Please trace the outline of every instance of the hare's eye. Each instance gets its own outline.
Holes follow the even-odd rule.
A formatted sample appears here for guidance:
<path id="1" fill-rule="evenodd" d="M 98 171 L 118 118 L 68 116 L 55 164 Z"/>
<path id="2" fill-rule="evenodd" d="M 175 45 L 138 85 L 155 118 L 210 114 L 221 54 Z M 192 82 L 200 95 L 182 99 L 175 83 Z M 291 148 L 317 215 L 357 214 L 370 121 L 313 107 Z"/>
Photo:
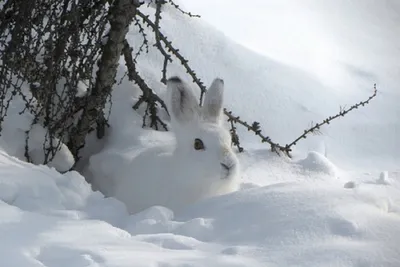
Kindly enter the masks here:
<path id="1" fill-rule="evenodd" d="M 198 138 L 197 137 L 194 141 L 194 146 L 195 150 L 204 150 L 205 148 L 202 140 Z"/>

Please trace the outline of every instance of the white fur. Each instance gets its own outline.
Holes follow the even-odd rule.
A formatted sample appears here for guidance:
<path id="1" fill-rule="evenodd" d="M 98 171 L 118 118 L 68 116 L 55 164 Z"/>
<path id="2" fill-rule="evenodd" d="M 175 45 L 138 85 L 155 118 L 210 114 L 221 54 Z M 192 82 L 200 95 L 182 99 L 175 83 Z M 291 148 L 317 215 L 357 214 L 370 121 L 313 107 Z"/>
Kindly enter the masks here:
<path id="1" fill-rule="evenodd" d="M 231 147 L 231 141 L 229 132 L 223 128 L 221 121 L 223 98 L 223 89 L 224 85 L 222 79 L 215 79 L 205 96 L 204 106 L 200 107 L 196 98 L 190 86 L 175 76 L 167 81 L 167 103 L 171 118 L 171 122 L 176 141 L 175 147 L 156 146 L 142 151 L 132 150 L 132 157 L 122 170 L 122 174 L 118 177 L 111 194 L 126 204 L 130 212 L 134 213 L 155 205 L 161 205 L 176 210 L 196 201 L 206 198 L 232 192 L 238 189 L 239 183 L 239 162 Z M 205 146 L 205 150 L 194 150 L 194 140 L 197 138 L 201 139 Z M 221 165 L 221 163 L 231 167 L 229 171 Z"/>

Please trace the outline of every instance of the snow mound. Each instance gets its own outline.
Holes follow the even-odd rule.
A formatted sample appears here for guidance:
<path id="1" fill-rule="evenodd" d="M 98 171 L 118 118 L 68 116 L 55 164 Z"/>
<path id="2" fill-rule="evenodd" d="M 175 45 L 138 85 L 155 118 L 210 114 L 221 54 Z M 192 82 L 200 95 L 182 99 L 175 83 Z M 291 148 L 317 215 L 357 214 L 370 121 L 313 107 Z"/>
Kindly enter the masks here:
<path id="1" fill-rule="evenodd" d="M 7 115 L 2 123 L 2 128 L 0 140 L 0 147 L 10 155 L 14 156 L 21 160 L 26 161 L 25 152 L 28 151 L 31 161 L 36 164 L 43 164 L 45 159 L 44 147 L 47 149 L 50 145 L 50 140 L 46 130 L 39 124 L 32 124 L 34 117 L 33 115 L 27 112 L 20 114 L 25 108 L 25 101 L 18 95 L 13 97 L 13 98 L 8 109 Z M 60 144 L 60 146 L 53 157 L 47 165 L 61 172 L 65 172 L 71 169 L 75 162 L 75 159 L 65 144 L 61 143 L 59 139 L 53 138 L 53 144 Z M 24 85 L 21 89 L 29 100 L 31 96 L 29 89 L 27 89 Z M 32 105 L 36 105 L 33 101 Z M 28 149 L 26 151 L 26 144 Z"/>
<path id="2" fill-rule="evenodd" d="M 399 197 L 390 200 L 390 209 L 381 204 L 387 191 L 375 188 L 372 199 L 369 185 L 360 185 L 360 191 L 347 191 L 337 182 L 325 182 L 307 182 L 285 183 L 239 191 L 235 194 L 205 201 L 196 205 L 182 214 L 176 216 L 175 220 L 188 220 L 194 217 L 212 219 L 202 237 L 196 236 L 202 241 L 223 243 L 231 245 L 224 250 L 234 254 L 257 255 L 266 259 L 265 264 L 278 261 L 280 266 L 289 266 L 295 263 L 300 266 L 321 266 L 327 263 L 336 266 L 352 266 L 356 263 L 363 263 L 369 266 L 376 266 L 382 264 L 386 266 L 395 266 L 394 262 L 400 262 L 399 254 L 400 250 L 395 245 L 400 238 L 400 214 L 397 210 L 400 206 Z M 391 196 L 395 192 L 399 192 L 399 188 L 390 188 Z M 179 227 L 173 232 L 180 233 Z M 386 235 L 390 231 L 390 237 Z"/>
<path id="3" fill-rule="evenodd" d="M 4 151 L 0 151 L 0 200 L 5 203 L 13 206 L 25 211 L 35 212 L 43 214 L 50 214 L 56 216 L 72 218 L 76 219 L 89 217 L 94 218 L 100 218 L 110 222 L 116 223 L 120 219 L 115 217 L 123 214 L 126 210 L 123 204 L 113 199 L 105 200 L 101 193 L 92 191 L 90 186 L 81 175 L 73 171 L 62 175 L 54 169 L 51 169 L 45 166 L 36 166 L 29 163 L 25 163 L 14 157 L 7 155 Z M 109 210 L 111 215 L 104 216 L 104 210 Z"/>
<path id="4" fill-rule="evenodd" d="M 304 171 L 308 171 L 319 172 L 332 176 L 336 176 L 338 171 L 337 170 L 336 166 L 331 162 L 323 155 L 317 152 L 313 151 L 312 151 L 308 153 L 306 158 L 298 161 L 296 163 L 300 165 L 303 169 Z"/>
<path id="5" fill-rule="evenodd" d="M 261 266 L 321 266 L 327 263 L 334 266 L 354 266 L 358 264 L 369 266 L 396 266 L 400 261 L 397 243 L 400 238 L 400 214 L 398 210 L 400 206 L 400 197 L 385 201 L 387 191 L 372 187 L 368 184 L 360 184 L 359 190 L 349 191 L 343 188 L 339 180 L 327 181 L 310 181 L 277 183 L 272 185 L 243 190 L 227 195 L 205 200 L 191 206 L 184 211 L 174 214 L 170 211 L 159 207 L 155 207 L 130 218 L 125 229 L 142 240 L 168 249 L 192 251 L 212 245 L 215 251 L 220 255 L 250 257 Z M 400 192 L 399 188 L 389 188 L 391 197 Z M 381 203 L 390 203 L 389 207 Z M 390 230 L 391 236 L 387 236 Z"/>
<path id="6" fill-rule="evenodd" d="M 381 172 L 378 180 L 377 181 L 378 184 L 389 185 L 390 183 L 390 181 L 389 176 L 387 171 L 382 171 L 384 172 Z"/>

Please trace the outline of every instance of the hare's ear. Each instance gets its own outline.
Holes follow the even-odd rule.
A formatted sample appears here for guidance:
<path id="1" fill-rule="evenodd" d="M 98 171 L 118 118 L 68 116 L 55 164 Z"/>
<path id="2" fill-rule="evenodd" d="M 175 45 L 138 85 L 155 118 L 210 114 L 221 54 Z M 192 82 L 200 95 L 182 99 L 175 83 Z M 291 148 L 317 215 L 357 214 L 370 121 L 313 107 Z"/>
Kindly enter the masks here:
<path id="1" fill-rule="evenodd" d="M 215 122 L 219 122 L 220 118 L 221 118 L 223 101 L 224 85 L 224 81 L 219 78 L 215 78 L 206 93 L 205 96 L 204 104 L 203 109 L 203 117 L 207 120 Z"/>
<path id="2" fill-rule="evenodd" d="M 169 96 L 169 109 L 171 117 L 171 120 L 174 120 L 179 123 L 182 124 L 192 121 L 199 115 L 199 106 L 196 97 L 193 92 L 191 88 L 183 81 L 177 76 L 173 76 L 167 80 L 167 92 Z"/>

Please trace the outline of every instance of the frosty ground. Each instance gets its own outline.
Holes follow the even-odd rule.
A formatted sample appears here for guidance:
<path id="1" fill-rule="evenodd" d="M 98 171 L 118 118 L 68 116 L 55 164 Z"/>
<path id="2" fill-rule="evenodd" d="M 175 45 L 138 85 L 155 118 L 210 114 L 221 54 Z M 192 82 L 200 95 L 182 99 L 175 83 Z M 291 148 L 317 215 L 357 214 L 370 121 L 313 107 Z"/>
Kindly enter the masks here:
<path id="1" fill-rule="evenodd" d="M 400 266 L 400 159 L 398 135 L 400 127 L 397 84 L 387 82 L 392 76 L 375 73 L 388 84 L 379 89 L 378 97 L 368 106 L 349 115 L 325 129 L 322 136 L 311 136 L 297 147 L 293 160 L 278 156 L 245 129 L 239 131 L 245 152 L 238 155 L 242 166 L 242 188 L 235 193 L 202 201 L 177 212 L 159 206 L 150 208 L 138 214 L 128 214 L 123 203 L 92 190 L 85 178 L 76 172 L 61 174 L 45 166 L 37 166 L 23 162 L 24 132 L 31 118 L 16 115 L 21 107 L 18 102 L 14 102 L 1 141 L 0 166 L 0 265 L 5 267 L 46 266 L 122 266 L 368 266 Z M 371 77 L 363 79 L 357 76 L 351 90 L 341 90 L 349 84 L 334 87 L 304 70 L 261 56 L 231 41 L 203 21 L 190 19 L 177 12 L 166 10 L 162 22 L 173 43 L 177 45 L 207 85 L 216 76 L 224 78 L 226 85 L 226 106 L 247 121 L 259 120 L 266 134 L 280 143 L 289 142 L 313 121 L 317 121 L 336 112 L 340 105 L 350 105 L 372 94 Z M 172 141 L 163 135 L 141 128 L 141 117 L 131 109 L 140 91 L 125 79 L 114 91 L 109 135 L 105 141 L 89 143 L 86 153 L 98 153 L 111 169 L 114 157 L 128 147 L 137 147 Z M 160 82 L 162 58 L 156 51 L 139 58 L 141 65 L 140 71 L 152 87 L 163 97 L 165 86 Z M 169 75 L 184 75 L 184 71 L 176 62 L 169 70 Z M 66 152 L 55 167 L 69 166 L 71 160 Z M 141 42 L 133 29 L 128 35 L 131 42 Z M 88 180 L 93 179 L 87 169 L 81 167 Z M 118 75 L 122 76 L 125 68 L 122 59 Z"/>

